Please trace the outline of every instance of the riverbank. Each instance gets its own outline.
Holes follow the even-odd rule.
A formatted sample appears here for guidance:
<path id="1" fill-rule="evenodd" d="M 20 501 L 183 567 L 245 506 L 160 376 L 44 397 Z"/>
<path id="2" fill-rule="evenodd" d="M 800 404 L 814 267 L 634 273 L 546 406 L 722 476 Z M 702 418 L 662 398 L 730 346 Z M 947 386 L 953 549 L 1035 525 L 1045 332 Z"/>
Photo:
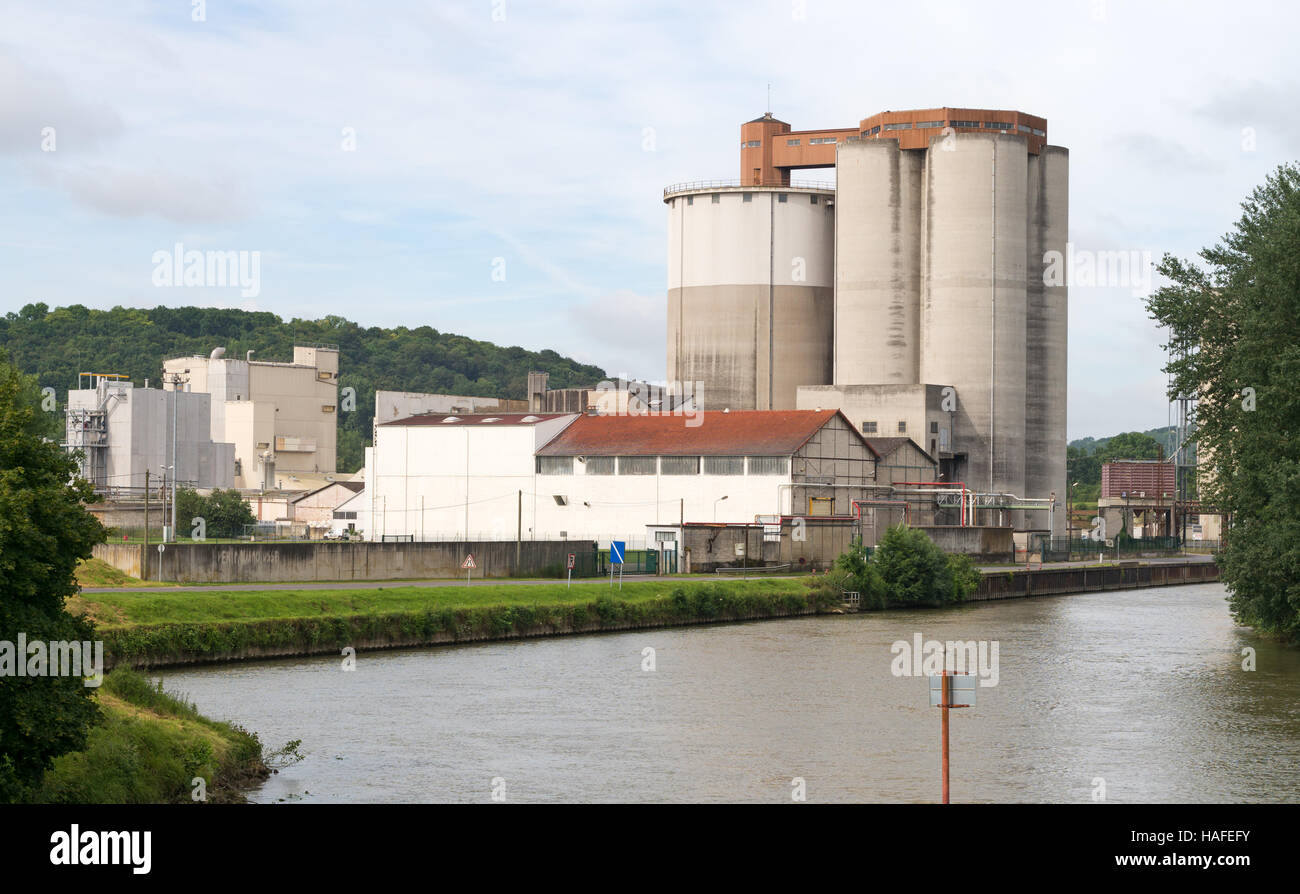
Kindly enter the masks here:
<path id="1" fill-rule="evenodd" d="M 150 591 L 84 593 L 69 602 L 70 611 L 88 613 L 105 645 L 106 665 L 141 668 L 339 653 L 348 646 L 358 651 L 789 617 L 845 611 L 837 593 L 810 586 L 816 575 L 743 580 L 663 578 L 625 583 L 621 589 L 610 589 L 608 582 L 510 584 L 492 582 L 470 586 L 399 586 L 350 589 Z M 1133 564 L 985 572 L 972 602 L 1218 581 L 1218 565 L 1204 562 Z"/>
<path id="2" fill-rule="evenodd" d="M 816 593 L 803 577 L 741 581 L 686 581 L 670 579 L 629 583 L 611 591 L 607 582 L 558 584 L 420 588 L 412 587 L 334 591 L 136 592 L 82 594 L 69 602 L 69 611 L 89 614 L 105 644 L 106 665 L 144 668 L 251 659 L 339 653 L 344 647 L 366 650 L 797 616 L 838 609 L 838 599 Z"/>
<path id="3" fill-rule="evenodd" d="M 91 729 L 84 749 L 59 756 L 27 800 L 34 803 L 96 804 L 192 803 L 197 789 L 194 780 L 201 778 L 201 800 L 213 803 L 243 803 L 245 790 L 269 776 L 258 737 L 239 727 L 206 718 L 191 703 L 150 685 L 142 675 L 120 668 L 107 675 L 95 696 L 101 711 L 100 721 Z"/>

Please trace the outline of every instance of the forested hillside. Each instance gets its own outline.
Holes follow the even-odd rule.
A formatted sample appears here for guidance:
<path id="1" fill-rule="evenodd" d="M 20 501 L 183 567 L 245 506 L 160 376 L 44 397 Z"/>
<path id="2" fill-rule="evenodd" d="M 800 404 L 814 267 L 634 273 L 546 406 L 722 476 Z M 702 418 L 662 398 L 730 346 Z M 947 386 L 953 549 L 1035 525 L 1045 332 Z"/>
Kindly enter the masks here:
<path id="1" fill-rule="evenodd" d="M 191 353 L 208 354 L 214 347 L 225 346 L 228 357 L 242 358 L 249 349 L 257 360 L 291 361 L 294 343 L 336 343 L 340 349 L 340 386 L 356 388 L 357 411 L 339 414 L 338 463 L 341 471 L 354 471 L 361 466 L 373 415 L 373 396 L 376 389 L 515 398 L 526 397 L 526 375 L 531 369 L 550 373 L 550 388 L 593 385 L 606 377 L 601 368 L 582 364 L 549 350 L 537 352 L 478 341 L 425 326 L 395 328 L 363 327 L 336 315 L 317 320 L 284 320 L 272 313 L 200 307 L 94 310 L 77 304 L 52 310 L 38 302 L 0 318 L 0 346 L 20 370 L 36 376 L 40 385 L 54 387 L 61 406 L 80 372 L 127 374 L 139 387 L 147 377 L 155 387 L 160 383 L 163 358 Z"/>

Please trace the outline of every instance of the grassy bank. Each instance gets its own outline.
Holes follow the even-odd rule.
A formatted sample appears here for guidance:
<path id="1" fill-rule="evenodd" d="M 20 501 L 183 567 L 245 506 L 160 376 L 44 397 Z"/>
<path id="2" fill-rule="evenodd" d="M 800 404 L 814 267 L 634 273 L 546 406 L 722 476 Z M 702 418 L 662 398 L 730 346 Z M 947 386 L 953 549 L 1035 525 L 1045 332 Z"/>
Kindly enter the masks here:
<path id="1" fill-rule="evenodd" d="M 176 584 L 140 580 L 121 571 L 112 565 L 100 559 L 92 558 L 79 561 L 74 574 L 79 587 L 140 587 L 173 586 Z"/>
<path id="2" fill-rule="evenodd" d="M 101 711 L 101 721 L 91 730 L 85 749 L 59 756 L 29 800 L 42 803 L 107 804 L 150 803 L 192 803 L 193 779 L 202 776 L 206 801 L 216 803 L 243 802 L 243 789 L 268 775 L 258 737 L 238 727 L 204 718 L 193 705 L 150 684 L 142 675 L 123 668 L 108 673 L 96 695 Z"/>
<path id="3" fill-rule="evenodd" d="M 795 615 L 827 609 L 839 602 L 809 588 L 806 577 L 741 581 L 641 581 L 611 590 L 607 583 L 516 585 L 507 584 L 469 587 L 392 587 L 358 590 L 152 592 L 83 594 L 69 603 L 71 612 L 85 611 L 94 618 L 110 663 L 145 666 L 330 652 L 349 646 L 363 648 L 457 642 Z"/>

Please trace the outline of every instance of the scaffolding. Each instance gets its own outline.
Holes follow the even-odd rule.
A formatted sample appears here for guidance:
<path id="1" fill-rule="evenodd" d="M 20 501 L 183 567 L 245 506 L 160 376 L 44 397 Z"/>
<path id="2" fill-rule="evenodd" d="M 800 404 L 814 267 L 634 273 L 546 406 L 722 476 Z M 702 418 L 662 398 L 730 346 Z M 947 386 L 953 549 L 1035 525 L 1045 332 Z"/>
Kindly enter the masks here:
<path id="1" fill-rule="evenodd" d="M 112 387 L 130 379 L 127 375 L 78 373 L 78 390 L 94 389 L 96 393 L 95 408 L 68 408 L 66 415 L 66 436 L 62 446 L 69 451 L 79 451 L 81 455 L 79 460 L 80 476 L 92 484 L 97 492 L 108 491 L 110 484 L 107 473 L 109 440 L 108 419 L 113 406 L 124 396 L 124 387 Z"/>

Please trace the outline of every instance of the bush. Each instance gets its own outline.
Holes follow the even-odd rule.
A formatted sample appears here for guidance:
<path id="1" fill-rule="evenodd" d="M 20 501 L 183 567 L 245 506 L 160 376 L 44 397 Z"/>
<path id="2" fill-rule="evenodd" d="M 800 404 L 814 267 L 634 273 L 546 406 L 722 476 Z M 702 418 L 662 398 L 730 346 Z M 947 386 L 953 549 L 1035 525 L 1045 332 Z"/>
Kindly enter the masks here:
<path id="1" fill-rule="evenodd" d="M 884 608 L 890 606 L 942 605 L 966 600 L 975 592 L 981 579 L 979 570 L 968 556 L 946 554 L 920 530 L 898 525 L 888 528 L 872 554 L 858 544 L 837 558 L 833 570 L 816 583 L 817 590 L 834 590 L 837 597 L 842 590 L 860 593 L 862 608 Z"/>

